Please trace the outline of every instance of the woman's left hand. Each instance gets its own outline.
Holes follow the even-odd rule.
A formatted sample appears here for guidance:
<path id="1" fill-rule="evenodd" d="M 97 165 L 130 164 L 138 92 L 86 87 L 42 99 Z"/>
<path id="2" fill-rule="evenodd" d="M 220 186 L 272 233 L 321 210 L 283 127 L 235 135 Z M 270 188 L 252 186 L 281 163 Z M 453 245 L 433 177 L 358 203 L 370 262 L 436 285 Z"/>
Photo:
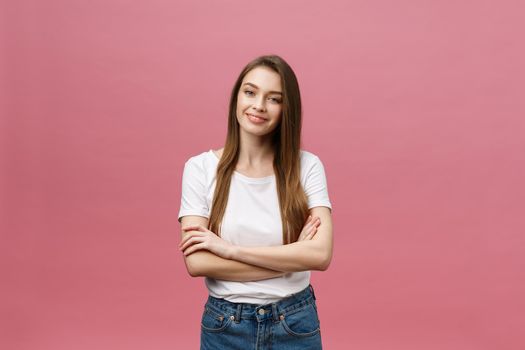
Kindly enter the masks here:
<path id="1" fill-rule="evenodd" d="M 192 225 L 181 228 L 184 231 L 193 231 L 185 236 L 179 245 L 179 248 L 184 254 L 186 256 L 198 250 L 202 249 L 207 250 L 223 258 L 230 259 L 232 255 L 234 246 L 230 243 L 221 238 L 213 232 L 200 225 Z"/>

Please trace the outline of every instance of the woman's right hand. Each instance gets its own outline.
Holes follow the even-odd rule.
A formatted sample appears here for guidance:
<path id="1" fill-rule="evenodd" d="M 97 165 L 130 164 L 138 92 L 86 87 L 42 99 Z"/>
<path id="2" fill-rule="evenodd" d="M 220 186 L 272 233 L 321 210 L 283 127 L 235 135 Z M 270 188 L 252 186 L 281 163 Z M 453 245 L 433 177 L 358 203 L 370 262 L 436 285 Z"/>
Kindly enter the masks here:
<path id="1" fill-rule="evenodd" d="M 320 218 L 318 217 L 312 217 L 312 215 L 309 215 L 297 241 L 309 240 L 313 238 L 313 237 L 317 231 L 317 229 L 320 224 Z"/>

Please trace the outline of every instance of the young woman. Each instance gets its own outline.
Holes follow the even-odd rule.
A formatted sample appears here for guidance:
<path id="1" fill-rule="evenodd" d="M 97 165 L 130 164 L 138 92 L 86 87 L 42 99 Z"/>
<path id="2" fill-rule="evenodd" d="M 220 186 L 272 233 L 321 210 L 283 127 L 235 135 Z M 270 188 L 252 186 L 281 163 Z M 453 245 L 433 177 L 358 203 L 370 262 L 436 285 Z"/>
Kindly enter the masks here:
<path id="1" fill-rule="evenodd" d="M 301 99 L 297 79 L 291 67 L 279 56 L 271 55 L 256 58 L 243 69 L 234 86 L 230 100 L 227 138 L 223 149 L 206 151 L 190 158 L 185 164 L 182 182 L 182 196 L 179 218 L 182 228 L 182 238 L 179 248 L 183 253 L 187 269 L 191 276 L 204 276 L 209 295 L 204 307 L 201 322 L 201 349 L 321 349 L 322 345 L 316 299 L 310 280 L 310 270 L 327 270 L 332 254 L 332 231 L 331 208 L 323 164 L 317 156 L 300 148 L 301 124 Z"/>

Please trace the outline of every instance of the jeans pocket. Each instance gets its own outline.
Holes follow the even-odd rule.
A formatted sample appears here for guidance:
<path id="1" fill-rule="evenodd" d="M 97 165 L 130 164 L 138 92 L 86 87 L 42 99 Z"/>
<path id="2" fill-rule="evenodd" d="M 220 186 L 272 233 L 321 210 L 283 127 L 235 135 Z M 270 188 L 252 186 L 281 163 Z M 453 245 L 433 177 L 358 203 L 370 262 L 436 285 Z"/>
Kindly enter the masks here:
<path id="1" fill-rule="evenodd" d="M 231 318 L 226 316 L 226 314 L 220 311 L 211 308 L 207 305 L 205 305 L 201 320 L 201 328 L 206 331 L 211 332 L 220 332 L 224 330 L 231 322 Z"/>
<path id="2" fill-rule="evenodd" d="M 281 319 L 281 323 L 284 329 L 290 334 L 297 337 L 305 337 L 312 336 L 320 332 L 320 323 L 316 307 L 313 303 L 309 303 L 300 309 L 285 313 Z"/>

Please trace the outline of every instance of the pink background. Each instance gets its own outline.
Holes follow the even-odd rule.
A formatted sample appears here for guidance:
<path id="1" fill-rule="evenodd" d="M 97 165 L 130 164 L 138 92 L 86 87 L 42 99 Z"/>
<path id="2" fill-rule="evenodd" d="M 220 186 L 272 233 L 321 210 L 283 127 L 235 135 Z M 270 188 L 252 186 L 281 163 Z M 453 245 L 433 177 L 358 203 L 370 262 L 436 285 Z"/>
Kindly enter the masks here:
<path id="1" fill-rule="evenodd" d="M 1 226 L 0 349 L 197 349 L 201 314 L 207 292 L 202 279 L 189 277 L 176 247 L 180 236 L 177 219 L 183 163 L 191 156 L 224 145 L 227 107 L 231 87 L 244 64 L 260 54 L 278 53 L 292 65 L 299 79 L 304 105 L 303 148 L 319 155 L 325 166 L 334 213 L 335 254 L 328 272 L 313 272 L 325 349 L 391 350 L 477 349 L 520 350 L 525 348 L 525 237 L 525 138 L 523 1 L 231 1 L 16 0 L 0 4 L 0 212 Z"/>

